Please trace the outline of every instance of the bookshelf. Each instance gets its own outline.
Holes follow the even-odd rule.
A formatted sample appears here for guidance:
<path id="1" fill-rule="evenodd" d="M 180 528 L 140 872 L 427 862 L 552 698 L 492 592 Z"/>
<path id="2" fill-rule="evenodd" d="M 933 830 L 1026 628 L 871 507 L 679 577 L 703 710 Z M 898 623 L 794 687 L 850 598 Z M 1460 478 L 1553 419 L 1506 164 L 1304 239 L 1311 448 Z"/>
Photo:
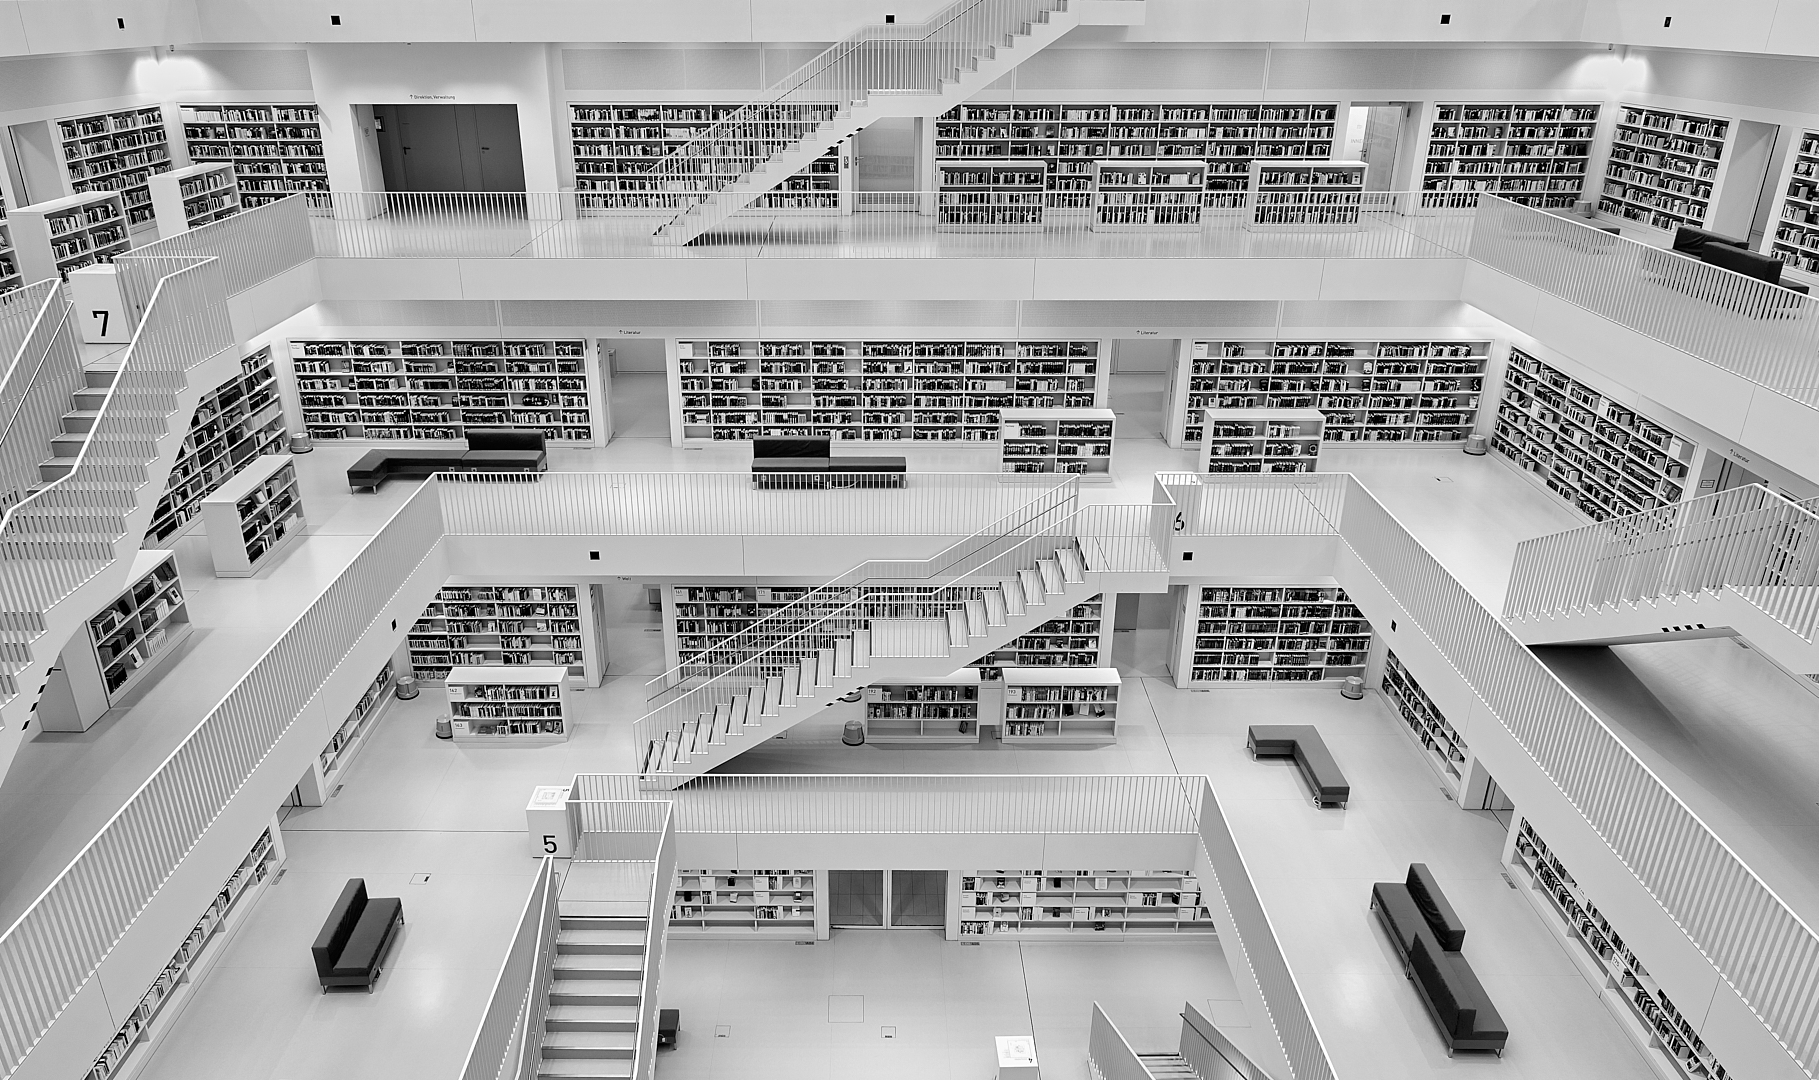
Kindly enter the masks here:
<path id="1" fill-rule="evenodd" d="M 224 952 L 229 935 L 249 916 L 257 897 L 272 876 L 270 870 L 285 858 L 273 823 L 261 835 L 222 886 L 166 965 L 161 969 L 82 1080 L 116 1080 L 141 1067 L 190 1001 L 203 977 Z"/>
<path id="2" fill-rule="evenodd" d="M 238 175 L 241 206 L 252 208 L 300 192 L 328 192 L 329 186 L 318 108 L 314 103 L 246 104 L 179 104 L 189 155 L 192 162 L 230 162 Z"/>
<path id="3" fill-rule="evenodd" d="M 316 759 L 315 772 L 320 791 L 328 792 L 364 743 L 377 718 L 390 698 L 389 692 L 394 678 L 394 664 L 388 660 L 336 730 Z"/>
<path id="4" fill-rule="evenodd" d="M 260 455 L 200 501 L 200 511 L 217 577 L 249 577 L 265 567 L 276 553 L 292 544 L 306 526 L 296 469 L 290 453 Z"/>
<path id="5" fill-rule="evenodd" d="M 1242 206 L 1253 158 L 1314 159 L 1331 158 L 1337 105 L 1326 103 L 1215 104 L 1144 103 L 962 104 L 941 115 L 935 125 L 935 158 L 962 161 L 980 159 L 1039 160 L 1049 163 L 1046 202 L 1050 209 L 1088 210 L 1093 207 L 1097 164 L 1101 159 L 1147 161 L 1184 159 L 1205 162 L 1203 201 L 1205 208 Z"/>
<path id="6" fill-rule="evenodd" d="M 194 165 L 153 176 L 148 183 L 160 237 L 168 237 L 239 213 L 242 208 L 233 164 L 225 163 L 207 163 Z"/>
<path id="7" fill-rule="evenodd" d="M 464 438 L 467 426 L 539 429 L 548 441 L 591 445 L 604 427 L 599 425 L 585 340 L 513 340 L 469 341 L 373 340 L 293 340 L 289 348 L 304 426 L 314 439 L 329 441 L 446 441 Z"/>
<path id="8" fill-rule="evenodd" d="M 1566 950 L 1625 1032 L 1660 1075 L 1688 1080 L 1726 1080 L 1728 1073 L 1699 1035 L 1695 1023 L 1680 1011 L 1555 854 L 1551 852 L 1529 821 L 1523 818 L 1518 829 L 1513 864 L 1522 871 L 1530 887 L 1524 891 L 1547 924 L 1566 945 Z"/>
<path id="9" fill-rule="evenodd" d="M 1316 409 L 1251 409 L 1206 409 L 1202 411 L 1200 448 L 1197 467 L 1199 472 L 1299 473 L 1319 471 L 1319 459 L 1327 415 Z"/>
<path id="10" fill-rule="evenodd" d="M 1000 431 L 999 411 L 1006 408 L 1103 408 L 1107 399 L 1107 381 L 1100 372 L 1099 340 L 990 341 L 858 340 L 784 341 L 680 340 L 672 380 L 672 431 L 680 431 L 682 444 L 771 437 L 819 436 L 852 441 L 997 441 Z"/>
<path id="11" fill-rule="evenodd" d="M 1091 229 L 1098 232 L 1199 231 L 1208 169 L 1205 161 L 1170 159 L 1119 159 L 1094 162 L 1094 213 Z"/>
<path id="12" fill-rule="evenodd" d="M 0 293 L 8 292 L 21 287 L 26 283 L 22 275 L 13 234 L 13 227 L 8 218 L 4 197 L 0 195 Z"/>
<path id="13" fill-rule="evenodd" d="M 1688 487 L 1687 475 L 1697 446 L 1683 436 L 1600 393 L 1521 350 L 1512 348 L 1492 440 L 1492 448 L 1595 521 L 1654 509 L 1683 500 Z"/>
<path id="14" fill-rule="evenodd" d="M 1430 127 L 1422 189 L 1427 192 L 1489 192 L 1521 204 L 1546 208 L 1571 208 L 1582 196 L 1600 108 L 1596 103 L 1539 104 L 1533 103 L 1438 103 Z M 1444 198 L 1423 201 L 1445 205 Z"/>
<path id="15" fill-rule="evenodd" d="M 864 692 L 866 742 L 871 745 L 916 747 L 977 745 L 979 738 L 981 672 L 975 668 L 966 668 L 944 677 L 923 679 L 915 683 L 887 683 L 870 685 Z"/>
<path id="16" fill-rule="evenodd" d="M 1061 473 L 1077 475 L 1087 481 L 1110 482 L 1115 414 L 1111 409 L 1066 409 L 1014 408 L 1000 410 L 1000 471 L 1004 473 Z"/>
<path id="17" fill-rule="evenodd" d="M 570 106 L 570 132 L 578 206 L 588 210 L 679 210 L 694 193 L 679 191 L 672 183 L 661 187 L 647 175 L 657 162 L 744 106 L 733 104 L 657 104 L 591 103 Z M 845 190 L 850 186 L 844 173 L 849 156 L 834 148 L 752 204 L 755 209 L 833 212 L 845 209 Z M 798 108 L 800 119 L 824 120 L 832 118 L 833 106 Z M 730 161 L 722 176 L 735 177 L 739 170 Z"/>
<path id="18" fill-rule="evenodd" d="M 174 551 L 149 549 L 136 552 L 127 588 L 88 620 L 85 641 L 71 640 L 48 679 L 38 712 L 42 728 L 55 731 L 84 731 L 148 680 L 193 632 Z"/>
<path id="19" fill-rule="evenodd" d="M 1214 934 L 1215 928 L 1195 874 L 1183 870 L 973 870 L 960 872 L 959 937 L 963 939 L 1008 934 L 1027 937 L 1068 936 L 1081 932 L 1126 935 L 1185 932 Z"/>
<path id="20" fill-rule="evenodd" d="M 1780 258 L 1787 268 L 1809 275 L 1819 275 L 1819 131 L 1808 129 L 1803 131 L 1792 162 L 1770 253 Z"/>
<path id="21" fill-rule="evenodd" d="M 270 346 L 241 359 L 241 373 L 227 380 L 200 400 L 148 530 L 148 538 L 159 543 L 183 532 L 198 517 L 201 499 L 214 491 L 245 463 L 259 456 L 283 453 L 287 440 Z"/>
<path id="22" fill-rule="evenodd" d="M 1080 668 L 1060 670 L 1018 666 L 1003 669 L 1004 711 L 1000 729 L 1000 741 L 1007 746 L 1101 746 L 1116 743 L 1120 675 L 1114 668 Z"/>
<path id="23" fill-rule="evenodd" d="M 937 230 L 955 232 L 1035 232 L 1044 228 L 1048 162 L 1028 158 L 1000 159 L 937 160 Z"/>
<path id="24" fill-rule="evenodd" d="M 1005 668 L 1087 668 L 1108 666 L 1110 662 L 1111 636 L 1110 614 L 1101 595 L 1095 595 L 1057 617 L 1045 622 L 1001 648 L 971 663 L 988 679 L 998 679 Z"/>
<path id="25" fill-rule="evenodd" d="M 1597 209 L 1603 213 L 1671 232 L 1680 225 L 1703 226 L 1709 214 L 1732 123 L 1729 119 L 1625 104 L 1621 104 Z"/>
<path id="26" fill-rule="evenodd" d="M 407 648 L 414 673 L 423 682 L 445 682 L 451 668 L 462 665 L 552 668 L 592 683 L 598 681 L 589 671 L 589 638 L 593 635 L 579 585 L 498 584 L 446 584 L 407 633 Z"/>
<path id="27" fill-rule="evenodd" d="M 1177 687 L 1213 686 L 1233 682 L 1315 682 L 1363 675 L 1372 634 L 1370 625 L 1343 589 L 1324 585 L 1250 587 L 1204 585 L 1185 588 L 1177 625 L 1175 657 L 1171 669 Z"/>
<path id="28" fill-rule="evenodd" d="M 778 937 L 794 939 L 826 937 L 824 900 L 826 889 L 826 870 L 754 870 L 678 869 L 670 912 L 670 932 L 691 936 Z"/>
<path id="29" fill-rule="evenodd" d="M 55 123 L 61 161 L 72 193 L 111 192 L 120 195 L 128 229 L 135 231 L 153 224 L 152 198 L 148 185 L 149 176 L 172 168 L 161 106 L 152 106 L 59 119 Z"/>
<path id="30" fill-rule="evenodd" d="M 568 737 L 566 671 L 558 668 L 516 665 L 490 666 L 455 666 L 444 678 L 449 707 L 453 741 L 458 744 L 535 747 L 565 742 Z"/>
<path id="31" fill-rule="evenodd" d="M 1365 163 L 1316 160 L 1286 161 L 1252 160 L 1245 205 L 1247 228 L 1263 231 L 1319 230 L 1324 232 L 1361 229 Z"/>
<path id="32" fill-rule="evenodd" d="M 120 193 L 102 191 L 70 196 L 18 208 L 8 217 L 20 272 L 26 282 L 66 276 L 70 270 L 109 261 L 131 248 Z"/>
<path id="33" fill-rule="evenodd" d="M 1323 438 L 1328 442 L 1452 443 L 1462 441 L 1477 425 L 1489 341 L 1405 341 L 1195 341 L 1184 373 L 1184 390 L 1172 397 L 1184 403 L 1172 422 L 1185 444 L 1201 440 L 1204 409 L 1318 409 L 1326 416 Z"/>
<path id="34" fill-rule="evenodd" d="M 1430 762 L 1456 797 L 1463 781 L 1463 772 L 1469 751 L 1465 742 L 1393 651 L 1388 650 L 1381 689 L 1398 711 L 1413 738 L 1424 750 Z"/>

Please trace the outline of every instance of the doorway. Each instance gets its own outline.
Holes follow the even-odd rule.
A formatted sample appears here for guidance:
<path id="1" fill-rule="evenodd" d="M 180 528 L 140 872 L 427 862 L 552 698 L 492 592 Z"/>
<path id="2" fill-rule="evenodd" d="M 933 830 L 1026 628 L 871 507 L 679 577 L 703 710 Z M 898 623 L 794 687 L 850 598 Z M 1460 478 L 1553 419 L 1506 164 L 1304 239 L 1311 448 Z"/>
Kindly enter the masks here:
<path id="1" fill-rule="evenodd" d="M 1347 140 L 1342 158 L 1364 161 L 1367 165 L 1364 188 L 1368 191 L 1405 190 L 1413 185 L 1409 168 L 1402 159 L 1421 141 L 1413 136 L 1415 110 L 1414 103 L 1402 102 L 1381 103 L 1354 103 L 1348 118 Z"/>
<path id="2" fill-rule="evenodd" d="M 911 117 L 886 117 L 873 122 L 858 133 L 852 142 L 855 211 L 908 211 L 918 209 L 915 197 L 917 154 L 921 121 Z"/>
<path id="3" fill-rule="evenodd" d="M 613 439 L 638 438 L 670 439 L 670 410 L 668 398 L 666 367 L 666 342 L 660 338 L 626 337 L 601 341 L 600 346 L 606 377 L 605 385 L 614 422 Z"/>
<path id="4" fill-rule="evenodd" d="M 828 875 L 829 903 L 829 925 L 834 928 L 877 928 L 940 929 L 945 926 L 947 911 L 947 870 L 829 870 Z"/>
<path id="5" fill-rule="evenodd" d="M 372 106 L 385 189 L 394 192 L 469 192 L 524 193 L 525 177 L 516 105 L 508 104 L 398 104 Z"/>
<path id="6" fill-rule="evenodd" d="M 1111 342 L 1109 404 L 1117 415 L 1115 432 L 1119 439 L 1162 437 L 1166 409 L 1165 398 L 1180 346 L 1179 340 L 1171 338 L 1116 339 Z"/>

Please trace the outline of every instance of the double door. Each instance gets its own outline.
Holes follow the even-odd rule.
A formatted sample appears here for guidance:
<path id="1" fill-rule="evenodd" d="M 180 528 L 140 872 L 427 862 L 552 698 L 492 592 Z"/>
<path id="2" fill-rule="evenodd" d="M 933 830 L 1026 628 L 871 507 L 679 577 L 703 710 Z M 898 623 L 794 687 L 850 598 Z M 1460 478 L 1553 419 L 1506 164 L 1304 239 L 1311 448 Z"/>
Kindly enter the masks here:
<path id="1" fill-rule="evenodd" d="M 828 874 L 829 924 L 832 928 L 903 928 L 940 929 L 945 927 L 947 910 L 947 870 L 829 870 Z"/>

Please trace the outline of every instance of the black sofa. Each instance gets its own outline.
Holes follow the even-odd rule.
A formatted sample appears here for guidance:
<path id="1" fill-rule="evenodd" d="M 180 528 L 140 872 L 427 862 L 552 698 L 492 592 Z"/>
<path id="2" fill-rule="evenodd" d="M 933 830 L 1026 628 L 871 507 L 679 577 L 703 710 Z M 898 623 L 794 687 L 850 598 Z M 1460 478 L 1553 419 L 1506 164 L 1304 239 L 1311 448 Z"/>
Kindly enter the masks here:
<path id="1" fill-rule="evenodd" d="M 898 457 L 832 456 L 830 438 L 772 438 L 752 440 L 753 454 L 752 472 L 755 488 L 794 489 L 840 487 L 903 487 L 906 471 L 905 458 Z"/>
<path id="2" fill-rule="evenodd" d="M 350 490 L 370 489 L 374 491 L 389 478 L 424 479 L 438 472 L 547 471 L 547 457 L 544 434 L 540 430 L 504 429 L 467 429 L 465 447 L 389 448 L 370 451 L 346 471 Z"/>
<path id="3" fill-rule="evenodd" d="M 1311 789 L 1314 805 L 1321 807 L 1337 806 L 1343 808 L 1349 800 L 1349 784 L 1315 727 L 1306 725 L 1252 725 L 1247 731 L 1247 748 L 1254 759 L 1264 757 L 1291 757 Z"/>
<path id="4" fill-rule="evenodd" d="M 1373 885 L 1371 906 L 1403 961 L 1404 969 L 1441 1032 L 1450 1056 L 1457 1050 L 1493 1051 L 1500 1057 L 1508 1040 L 1508 1028 L 1461 953 L 1466 930 L 1424 864 L 1412 864 L 1404 882 L 1384 882 Z"/>
<path id="5" fill-rule="evenodd" d="M 403 924 L 401 899 L 395 898 L 368 898 L 364 879 L 354 878 L 348 880 L 310 949 L 324 994 L 332 987 L 364 987 L 370 992 L 380 975 L 387 953 Z"/>

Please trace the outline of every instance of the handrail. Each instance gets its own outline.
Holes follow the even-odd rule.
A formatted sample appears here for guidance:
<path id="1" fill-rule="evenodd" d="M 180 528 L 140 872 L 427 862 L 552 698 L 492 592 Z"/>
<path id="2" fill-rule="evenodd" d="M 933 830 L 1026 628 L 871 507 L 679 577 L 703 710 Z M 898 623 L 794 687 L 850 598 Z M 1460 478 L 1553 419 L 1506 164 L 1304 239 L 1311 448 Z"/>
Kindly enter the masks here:
<path id="1" fill-rule="evenodd" d="M 1215 1024 L 1190 1002 L 1184 1002 L 1182 1016 L 1183 1023 L 1178 1052 L 1194 1071 L 1199 1080 L 1271 1080 L 1268 1074 L 1248 1058 Z"/>
<path id="2" fill-rule="evenodd" d="M 673 804 L 668 804 L 662 817 L 647 909 L 636 1046 L 632 1074 L 633 1080 L 652 1080 L 655 1074 L 661 994 L 660 989 L 669 923 L 669 914 L 676 876 L 677 846 Z"/>
<path id="3" fill-rule="evenodd" d="M 504 1070 L 515 1046 L 521 1046 L 527 1029 L 520 1023 L 530 1014 L 537 973 L 547 967 L 547 956 L 542 949 L 546 929 L 553 929 L 555 868 L 553 858 L 545 855 L 538 870 L 475 1033 L 460 1080 L 509 1080 Z M 513 1080 L 525 1074 L 517 1068 L 508 1077 Z"/>
<path id="4" fill-rule="evenodd" d="M 1096 1000 L 1092 1007 L 1087 1056 L 1089 1067 L 1093 1080 L 1151 1080 L 1150 1073 L 1137 1052 L 1105 1013 Z"/>
<path id="5" fill-rule="evenodd" d="M 74 330 L 69 324 L 72 306 L 59 289 L 48 294 L 10 366 L 5 386 L 0 387 L 0 411 L 4 411 L 4 428 L 0 430 L 0 511 L 0 535 L 4 534 L 7 519 L 31 489 L 41 483 L 39 465 L 52 457 L 51 440 L 62 431 L 62 417 L 69 411 L 73 393 L 83 381 L 82 349 L 74 339 Z"/>

